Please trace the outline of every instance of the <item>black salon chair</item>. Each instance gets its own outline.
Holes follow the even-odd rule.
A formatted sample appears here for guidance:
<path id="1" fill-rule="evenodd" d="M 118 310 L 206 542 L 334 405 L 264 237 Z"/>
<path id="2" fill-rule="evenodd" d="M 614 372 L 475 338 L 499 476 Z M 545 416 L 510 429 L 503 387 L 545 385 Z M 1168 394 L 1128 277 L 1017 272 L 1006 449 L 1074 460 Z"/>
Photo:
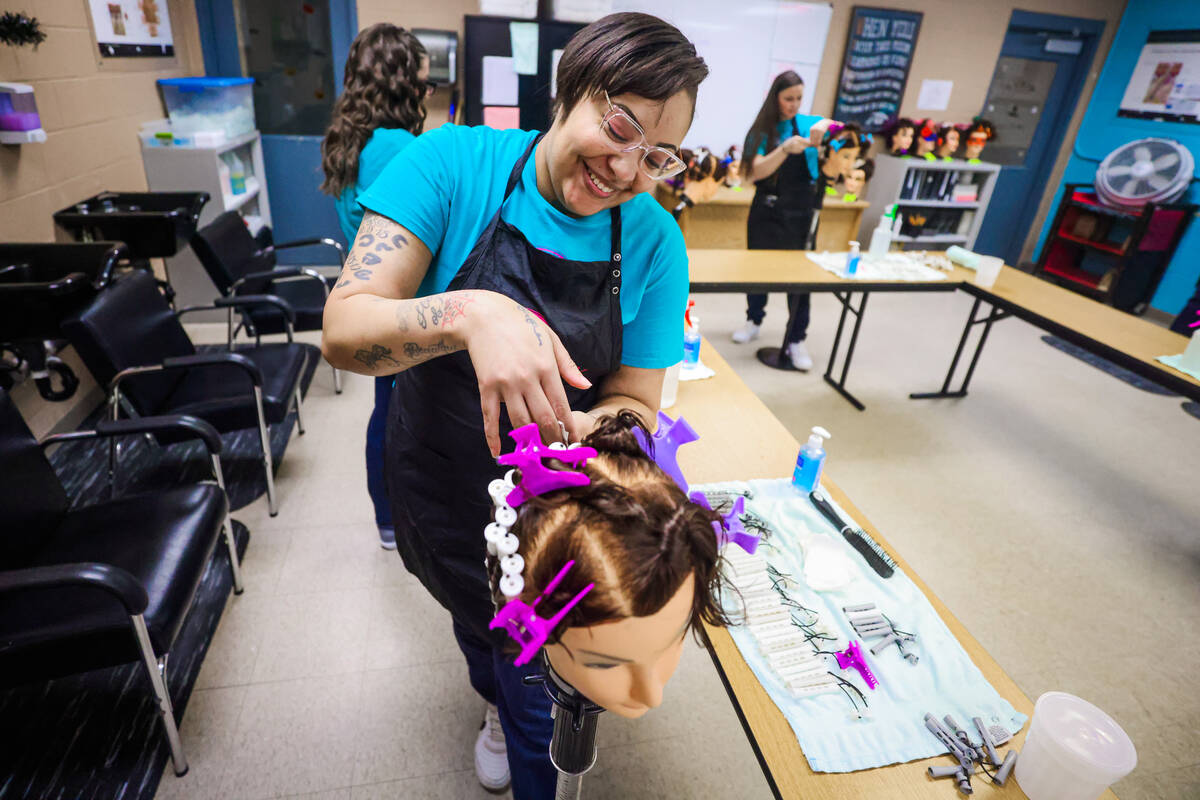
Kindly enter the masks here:
<path id="1" fill-rule="evenodd" d="M 160 293 L 152 276 L 142 270 L 126 274 L 97 296 L 87 308 L 62 323 L 63 331 L 99 384 L 108 387 L 111 418 L 116 419 L 122 409 L 130 417 L 169 414 L 187 414 L 201 418 L 222 432 L 258 427 L 271 516 L 278 514 L 268 425 L 282 422 L 293 405 L 296 411 L 298 432 L 304 434 L 301 416 L 301 382 L 308 356 L 304 346 L 292 342 L 292 311 L 284 301 L 272 296 L 241 296 L 219 299 L 211 306 L 194 306 L 174 312 Z M 283 315 L 288 342 L 241 347 L 235 352 L 197 352 L 179 320 L 181 315 L 200 310 L 244 308 L 252 306 L 273 306 Z"/>
<path id="2" fill-rule="evenodd" d="M 314 269 L 304 267 L 276 266 L 276 252 L 284 249 L 315 246 L 327 246 L 337 249 L 340 264 L 345 263 L 345 253 L 341 244 L 330 238 L 320 238 L 263 246 L 251 235 L 241 216 L 233 210 L 220 215 L 208 225 L 198 230 L 190 243 L 199 260 L 222 296 L 270 294 L 284 299 L 295 312 L 294 329 L 300 331 L 321 330 L 325 301 L 337 278 L 324 277 Z M 241 309 L 241 325 L 251 336 L 284 333 L 284 316 L 273 307 L 258 306 Z M 342 392 L 339 370 L 333 369 L 335 392 Z M 236 334 L 230 317 L 230 343 Z"/>
<path id="3" fill-rule="evenodd" d="M 4 518 L 0 536 L 0 682 L 6 687 L 139 661 L 144 665 L 178 776 L 188 771 L 167 687 L 166 662 L 218 541 L 223 536 L 228 547 L 235 593 L 242 591 L 238 561 L 220 469 L 221 438 L 213 427 L 187 415 L 98 422 L 96 429 L 56 435 L 37 443 L 7 393 L 0 389 L 0 505 Z M 73 509 L 42 448 L 62 441 L 150 433 L 172 440 L 201 439 L 211 455 L 216 481 L 127 496 Z"/>

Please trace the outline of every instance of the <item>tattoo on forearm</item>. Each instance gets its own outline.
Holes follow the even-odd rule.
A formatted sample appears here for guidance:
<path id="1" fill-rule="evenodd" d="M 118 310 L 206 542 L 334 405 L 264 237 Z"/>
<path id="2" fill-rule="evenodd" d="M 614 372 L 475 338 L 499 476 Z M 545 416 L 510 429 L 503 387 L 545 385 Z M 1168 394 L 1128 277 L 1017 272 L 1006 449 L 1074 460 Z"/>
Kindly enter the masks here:
<path id="1" fill-rule="evenodd" d="M 530 311 L 526 310 L 525 309 L 524 314 L 525 321 L 529 324 L 537 339 L 539 346 L 543 346 L 543 338 L 537 320 Z"/>
<path id="2" fill-rule="evenodd" d="M 349 285 L 351 276 L 357 280 L 370 281 L 374 271 L 368 268 L 382 264 L 382 258 L 376 253 L 396 250 L 408 244 L 407 238 L 395 230 L 398 225 L 385 217 L 368 211 L 364 215 L 356 240 L 335 288 L 343 288 Z"/>
<path id="3" fill-rule="evenodd" d="M 391 349 L 377 343 L 372 345 L 370 350 L 358 349 L 354 355 L 354 359 L 364 364 L 370 369 L 376 368 L 380 361 L 386 361 L 393 365 L 400 366 L 400 362 L 393 358 Z"/>
<path id="4" fill-rule="evenodd" d="M 406 357 L 413 362 L 419 362 L 431 357 L 457 352 L 459 348 L 452 343 L 446 343 L 444 339 L 439 339 L 439 341 L 427 346 L 423 346 L 416 342 L 406 342 L 402 348 Z"/>
<path id="5" fill-rule="evenodd" d="M 448 327 L 456 321 L 464 316 L 466 312 L 466 306 L 473 302 L 475 298 L 473 294 L 465 292 L 445 296 L 443 300 L 442 327 Z"/>

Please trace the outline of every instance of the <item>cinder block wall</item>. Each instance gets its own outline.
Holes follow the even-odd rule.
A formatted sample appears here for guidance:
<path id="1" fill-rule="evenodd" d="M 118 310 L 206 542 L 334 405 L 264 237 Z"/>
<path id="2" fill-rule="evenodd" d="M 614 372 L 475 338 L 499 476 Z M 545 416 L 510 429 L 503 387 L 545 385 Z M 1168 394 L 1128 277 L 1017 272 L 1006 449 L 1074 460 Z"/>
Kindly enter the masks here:
<path id="1" fill-rule="evenodd" d="M 84 0 L 38 0 L 22 8 L 39 19 L 48 38 L 37 48 L 0 46 L 0 80 L 32 84 L 47 137 L 46 143 L 0 147 L 0 241 L 47 241 L 55 239 L 51 213 L 103 190 L 137 191 L 147 189 L 137 132 L 142 123 L 165 115 L 155 81 L 159 78 L 204 74 L 194 4 L 188 0 L 169 0 L 168 6 L 176 51 L 174 58 L 100 58 Z"/>

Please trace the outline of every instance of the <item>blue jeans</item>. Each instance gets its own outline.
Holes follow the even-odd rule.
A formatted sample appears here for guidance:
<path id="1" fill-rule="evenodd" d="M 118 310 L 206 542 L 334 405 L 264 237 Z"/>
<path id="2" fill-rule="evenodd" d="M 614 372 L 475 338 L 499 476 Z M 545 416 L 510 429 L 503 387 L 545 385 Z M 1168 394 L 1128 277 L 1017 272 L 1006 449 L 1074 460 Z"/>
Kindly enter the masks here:
<path id="1" fill-rule="evenodd" d="M 374 506 L 377 527 L 393 527 L 393 522 L 384 475 L 384 448 L 387 416 L 390 397 L 394 380 L 394 375 L 375 377 L 375 404 L 368 422 L 366 437 L 366 462 L 368 491 Z"/>
<path id="2" fill-rule="evenodd" d="M 537 659 L 521 667 L 514 666 L 512 655 L 493 648 L 491 642 L 482 639 L 455 620 L 453 627 L 457 642 L 466 659 L 471 686 L 488 702 L 497 706 L 506 741 L 514 800 L 554 800 L 558 773 L 548 756 L 553 726 L 551 703 L 541 684 L 525 685 L 522 680 L 526 675 L 541 674 L 541 667 Z"/>

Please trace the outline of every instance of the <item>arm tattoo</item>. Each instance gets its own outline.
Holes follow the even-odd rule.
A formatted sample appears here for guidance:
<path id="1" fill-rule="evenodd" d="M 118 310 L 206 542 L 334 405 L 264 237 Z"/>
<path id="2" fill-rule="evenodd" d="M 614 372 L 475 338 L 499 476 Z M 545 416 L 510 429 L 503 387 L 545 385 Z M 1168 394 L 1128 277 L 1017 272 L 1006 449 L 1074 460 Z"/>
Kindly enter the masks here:
<path id="1" fill-rule="evenodd" d="M 525 320 L 531 327 L 537 339 L 539 346 L 543 346 L 543 338 L 537 321 L 530 311 L 524 310 L 524 316 Z"/>
<path id="2" fill-rule="evenodd" d="M 334 288 L 343 288 L 351 283 L 350 277 L 364 281 L 370 281 L 374 271 L 368 268 L 382 264 L 382 259 L 377 252 L 392 251 L 408 244 L 407 238 L 394 230 L 398 226 L 389 219 L 373 212 L 366 211 L 354 245 L 343 269 L 341 278 Z"/>
<path id="3" fill-rule="evenodd" d="M 404 355 L 410 360 L 415 363 L 419 362 L 431 357 L 443 355 L 455 352 L 459 349 L 456 345 L 446 343 L 444 338 L 435 343 L 427 346 L 423 346 L 416 342 L 406 342 L 403 346 Z"/>
<path id="4" fill-rule="evenodd" d="M 400 367 L 400 362 L 391 357 L 392 350 L 377 343 L 372 345 L 370 350 L 358 349 L 355 354 L 354 358 L 365 365 L 370 369 L 374 369 L 380 361 L 385 361 Z"/>

